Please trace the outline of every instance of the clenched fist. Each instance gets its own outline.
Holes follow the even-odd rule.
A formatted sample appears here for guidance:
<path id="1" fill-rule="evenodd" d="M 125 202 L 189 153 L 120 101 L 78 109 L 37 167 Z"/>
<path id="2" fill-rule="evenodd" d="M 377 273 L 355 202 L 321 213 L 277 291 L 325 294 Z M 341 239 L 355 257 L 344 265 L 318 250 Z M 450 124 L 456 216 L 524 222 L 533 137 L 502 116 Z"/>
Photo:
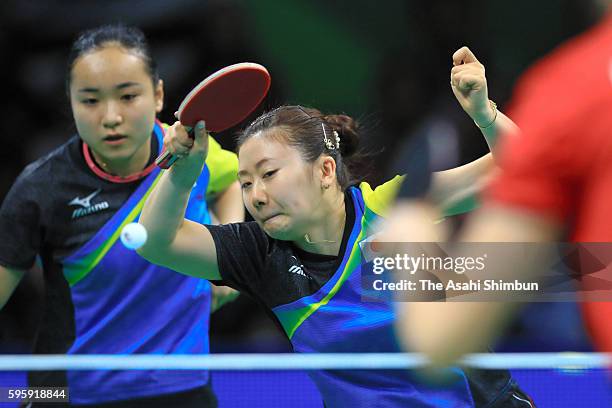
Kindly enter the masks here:
<path id="1" fill-rule="evenodd" d="M 491 123 L 494 119 L 495 113 L 489 101 L 485 68 L 468 47 L 462 47 L 453 54 L 452 58 L 453 62 L 453 66 L 451 70 L 451 85 L 453 93 L 464 110 L 476 123 L 479 127 L 485 127 Z"/>

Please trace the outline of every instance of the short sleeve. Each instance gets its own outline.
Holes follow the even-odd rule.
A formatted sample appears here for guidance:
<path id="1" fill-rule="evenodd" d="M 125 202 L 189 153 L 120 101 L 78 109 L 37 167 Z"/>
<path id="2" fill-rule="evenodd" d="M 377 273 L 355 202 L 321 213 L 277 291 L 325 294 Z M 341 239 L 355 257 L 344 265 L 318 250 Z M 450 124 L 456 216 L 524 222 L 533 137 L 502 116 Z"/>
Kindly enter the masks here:
<path id="1" fill-rule="evenodd" d="M 209 151 L 207 156 L 206 163 L 210 172 L 210 178 L 208 188 L 206 194 L 207 198 L 211 198 L 222 192 L 237 180 L 238 164 L 237 154 L 223 149 L 215 139 L 209 136 Z"/>
<path id="2" fill-rule="evenodd" d="M 25 270 L 30 268 L 34 263 L 36 257 L 40 250 L 42 240 L 41 211 L 39 203 L 36 198 L 40 195 L 39 189 L 22 173 L 11 188 L 0 208 L 0 264 L 6 267 Z"/>
<path id="3" fill-rule="evenodd" d="M 381 216 L 384 216 L 395 199 L 405 177 L 399 175 L 374 189 L 372 189 L 368 183 L 362 182 L 359 186 L 362 192 L 366 206 L 375 213 Z"/>
<path id="4" fill-rule="evenodd" d="M 264 274 L 269 245 L 269 240 L 267 236 L 255 222 L 245 222 L 220 225 L 206 225 L 212 236 L 216 246 L 218 267 L 222 280 L 212 283 L 225 285 L 248 293 L 254 297 L 258 297 L 260 285 L 265 284 Z"/>

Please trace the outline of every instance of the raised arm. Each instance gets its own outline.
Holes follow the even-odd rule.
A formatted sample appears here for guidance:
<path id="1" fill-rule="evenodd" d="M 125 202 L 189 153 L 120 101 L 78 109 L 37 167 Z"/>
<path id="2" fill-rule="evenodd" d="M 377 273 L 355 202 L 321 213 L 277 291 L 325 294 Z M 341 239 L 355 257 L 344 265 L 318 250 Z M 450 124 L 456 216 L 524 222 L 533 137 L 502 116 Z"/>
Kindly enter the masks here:
<path id="1" fill-rule="evenodd" d="M 500 135 L 510 135 L 518 133 L 519 128 L 489 100 L 485 68 L 467 47 L 462 47 L 453 54 L 453 66 L 451 70 L 451 88 L 456 98 L 464 110 L 480 129 L 490 149 L 494 154 L 497 140 Z M 476 192 L 480 191 L 490 176 L 494 174 L 495 167 L 493 155 L 490 153 L 468 164 L 451 169 L 434 173 L 431 188 L 431 197 L 441 208 L 448 209 L 447 213 L 462 212 L 452 209 L 462 207 L 464 211 L 472 209 L 474 205 L 469 203 Z"/>
<path id="2" fill-rule="evenodd" d="M 139 221 L 148 231 L 148 240 L 137 252 L 151 262 L 165 266 L 183 274 L 208 279 L 220 279 L 217 262 L 216 249 L 213 239 L 207 228 L 200 224 L 184 219 L 188 199 L 192 188 L 202 170 L 208 150 L 208 136 L 203 122 L 199 122 L 194 130 L 194 140 L 190 139 L 185 128 L 177 121 L 168 131 L 164 142 L 165 148 L 182 158 L 175 163 L 170 170 L 164 172 L 145 204 Z"/>

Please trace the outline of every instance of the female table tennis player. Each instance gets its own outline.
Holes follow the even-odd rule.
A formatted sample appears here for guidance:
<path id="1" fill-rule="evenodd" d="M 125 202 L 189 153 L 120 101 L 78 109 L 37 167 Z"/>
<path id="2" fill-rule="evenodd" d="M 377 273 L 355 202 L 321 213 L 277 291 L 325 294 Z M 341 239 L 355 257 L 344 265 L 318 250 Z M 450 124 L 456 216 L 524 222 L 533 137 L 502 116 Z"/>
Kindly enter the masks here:
<path id="1" fill-rule="evenodd" d="M 143 202 L 161 175 L 153 162 L 161 149 L 166 126 L 155 119 L 162 109 L 164 92 L 143 34 L 139 29 L 122 26 L 106 26 L 83 33 L 73 45 L 68 64 L 67 88 L 78 134 L 48 155 L 28 166 L 18 178 L 4 202 L 0 214 L 0 306 L 4 305 L 26 270 L 40 257 L 46 283 L 46 304 L 35 349 L 36 354 L 117 354 L 121 353 L 200 354 L 208 352 L 208 329 L 212 290 L 208 282 L 184 276 L 151 264 L 123 246 L 117 239 L 122 226 L 138 219 Z M 29 375 L 29 386 L 68 386 L 72 404 L 142 407 L 216 407 L 216 399 L 209 386 L 209 374 L 204 371 L 177 371 L 133 370 L 123 371 L 36 372 Z M 195 179 L 197 184 L 192 191 L 185 217 L 200 223 L 211 222 L 207 200 L 214 204 L 215 214 L 221 222 L 240 221 L 245 218 L 236 177 L 237 161 L 235 154 L 224 150 L 211 138 L 209 156 Z"/>
<path id="2" fill-rule="evenodd" d="M 358 130 L 354 120 L 344 115 L 324 115 L 320 111 L 296 106 L 283 106 L 261 116 L 247 128 L 239 139 L 239 175 L 244 203 L 255 221 L 217 226 L 201 226 L 184 218 L 190 187 L 197 178 L 209 149 L 204 122 L 198 123 L 193 144 L 178 121 L 170 128 L 165 141 L 166 147 L 183 158 L 162 176 L 145 205 L 140 221 L 149 232 L 149 241 L 138 251 L 149 260 L 187 275 L 222 282 L 254 297 L 273 313 L 297 352 L 398 352 L 393 329 L 394 314 L 390 303 L 361 302 L 359 242 L 366 238 L 370 226 L 382 215 L 401 183 L 399 176 L 373 190 L 365 181 L 358 184 L 348 171 L 358 147 Z M 326 407 L 472 407 L 477 406 L 498 407 L 528 406 L 511 397 L 513 392 L 521 392 L 506 371 L 468 372 L 452 368 L 449 382 L 442 387 L 422 384 L 408 370 L 350 370 L 310 371 L 311 376 L 321 393 Z M 453 86 L 458 88 L 457 99 L 491 141 L 496 132 L 513 125 L 509 119 L 496 111 L 488 99 L 484 68 L 466 47 L 455 54 L 456 66 L 452 72 Z M 493 162 L 489 156 L 470 164 L 437 174 L 436 197 L 444 201 L 459 195 L 486 174 Z"/>

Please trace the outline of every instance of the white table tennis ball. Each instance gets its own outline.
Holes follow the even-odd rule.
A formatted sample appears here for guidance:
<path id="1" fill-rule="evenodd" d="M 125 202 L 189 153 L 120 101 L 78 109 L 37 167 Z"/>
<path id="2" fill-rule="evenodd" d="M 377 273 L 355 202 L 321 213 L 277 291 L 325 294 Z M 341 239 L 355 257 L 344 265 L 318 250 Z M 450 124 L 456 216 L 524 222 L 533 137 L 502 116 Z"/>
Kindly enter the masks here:
<path id="1" fill-rule="evenodd" d="M 120 239 L 124 246 L 130 249 L 134 250 L 139 248 L 144 245 L 147 239 L 147 232 L 144 226 L 138 223 L 128 223 L 122 230 L 120 234 Z"/>

